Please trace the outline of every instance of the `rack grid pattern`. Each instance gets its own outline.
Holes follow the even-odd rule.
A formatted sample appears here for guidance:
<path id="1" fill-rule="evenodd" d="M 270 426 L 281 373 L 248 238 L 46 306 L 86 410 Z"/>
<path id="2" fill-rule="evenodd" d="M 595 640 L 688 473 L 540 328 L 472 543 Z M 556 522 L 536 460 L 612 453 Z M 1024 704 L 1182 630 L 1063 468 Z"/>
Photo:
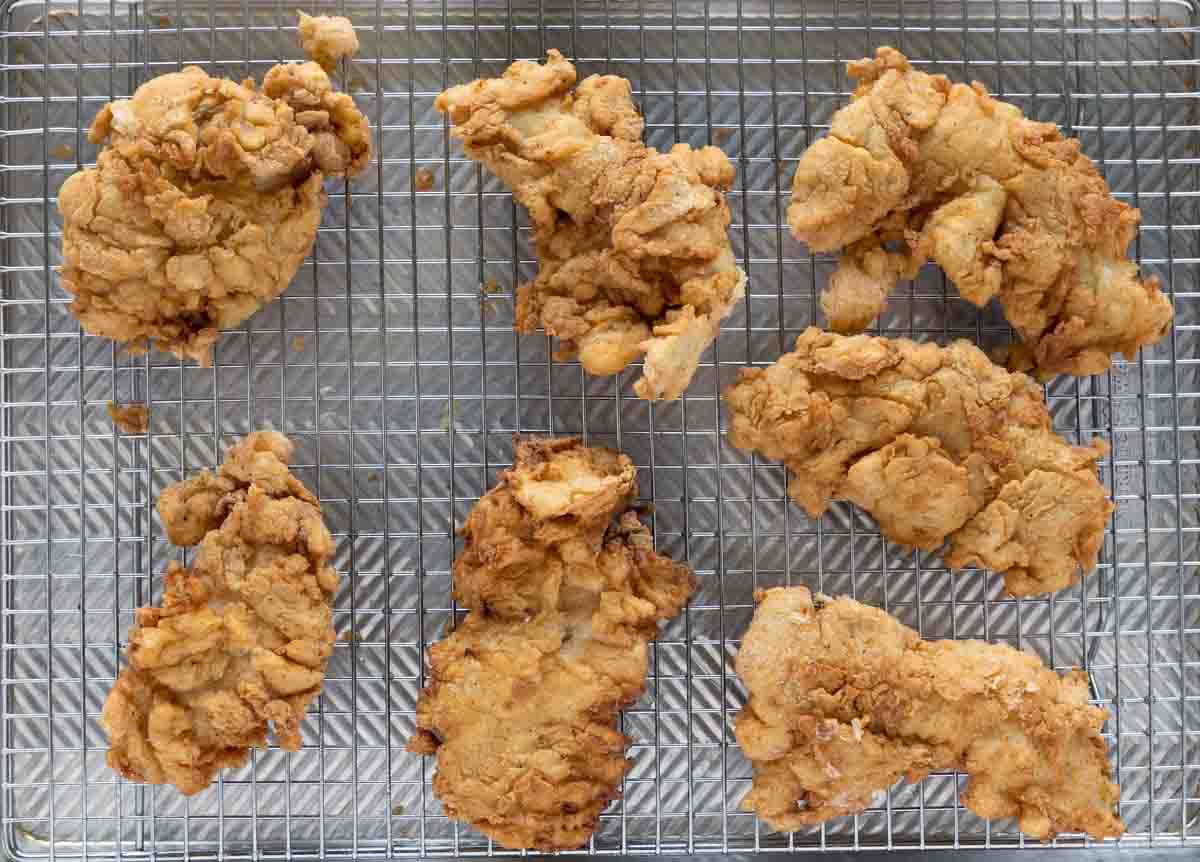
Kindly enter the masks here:
<path id="1" fill-rule="evenodd" d="M 1121 786 L 1127 845 L 1200 845 L 1200 106 L 1196 6 L 1181 0 L 1127 2 L 628 0 L 351 2 L 305 8 L 351 15 L 364 48 L 337 76 L 373 122 L 378 156 L 364 177 L 332 194 L 314 252 L 285 295 L 221 341 L 211 370 L 158 354 L 129 357 L 108 341 L 80 334 L 57 276 L 61 223 L 54 197 L 67 176 L 96 157 L 85 131 L 96 110 L 153 76 L 193 62 L 230 77 L 261 76 L 275 61 L 298 58 L 292 4 L 256 0 L 153 3 L 9 0 L 0 19 L 0 633 L 0 820 L 4 851 L 16 858 L 245 859 L 504 854 L 468 827 L 446 820 L 430 788 L 432 763 L 405 753 L 427 645 L 454 623 L 449 576 L 456 525 L 511 459 L 511 433 L 579 433 L 633 456 L 660 548 L 695 567 L 701 585 L 689 609 L 660 633 L 646 695 L 622 716 L 634 766 L 587 851 L 604 854 L 1019 846 L 1025 843 L 1011 822 L 985 823 L 955 803 L 967 777 L 948 773 L 892 790 L 868 813 L 782 836 L 737 809 L 751 772 L 730 731 L 744 694 L 731 667 L 758 588 L 798 582 L 881 606 L 928 637 L 987 638 L 1035 651 L 1056 668 L 1085 667 L 1095 701 L 1113 712 L 1106 733 Z M 743 365 L 772 362 L 807 325 L 822 322 L 815 298 L 833 266 L 789 237 L 783 219 L 795 160 L 849 96 L 844 63 L 886 43 L 953 79 L 977 79 L 1039 120 L 1055 121 L 1081 140 L 1120 197 L 1142 208 L 1144 225 L 1133 253 L 1170 288 L 1177 324 L 1165 341 L 1093 379 L 1055 379 L 1046 391 L 1057 429 L 1078 441 L 1100 434 L 1113 445 L 1101 473 L 1116 499 L 1098 573 L 1052 599 L 1013 601 L 986 572 L 948 573 L 938 555 L 907 552 L 882 540 L 870 519 L 840 503 L 816 523 L 787 501 L 782 468 L 751 460 L 724 441 L 717 393 Z M 500 72 L 513 57 L 541 57 L 552 46 L 577 61 L 581 74 L 611 72 L 631 79 L 652 146 L 717 144 L 735 161 L 732 241 L 750 277 L 749 295 L 709 353 L 683 401 L 651 405 L 632 397 L 633 369 L 612 380 L 585 377 L 577 364 L 552 363 L 547 339 L 512 332 L 514 287 L 536 271 L 526 218 L 497 181 L 463 158 L 432 102 L 445 86 Z M 152 508 L 162 487 L 219 460 L 224 444 L 262 426 L 286 431 L 298 444 L 296 474 L 319 494 L 340 547 L 339 643 L 299 754 L 267 749 L 196 797 L 118 781 L 104 764 L 105 738 L 97 720 L 136 607 L 156 601 L 171 549 Z M 884 334 L 995 345 L 1011 336 L 996 309 L 974 310 L 931 268 L 895 294 L 877 329 Z M 149 434 L 114 430 L 107 401 L 146 400 L 153 414 Z M 1060 836 L 1059 846 L 1086 846 L 1082 836 Z"/>

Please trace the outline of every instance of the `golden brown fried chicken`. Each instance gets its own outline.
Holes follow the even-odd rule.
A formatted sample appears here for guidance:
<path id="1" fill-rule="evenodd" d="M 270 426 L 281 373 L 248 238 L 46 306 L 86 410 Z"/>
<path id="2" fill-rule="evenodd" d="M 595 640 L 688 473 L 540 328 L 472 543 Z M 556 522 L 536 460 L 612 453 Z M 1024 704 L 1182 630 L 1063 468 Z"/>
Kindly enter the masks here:
<path id="1" fill-rule="evenodd" d="M 299 725 L 309 704 L 318 696 L 335 639 L 330 602 L 340 580 L 330 564 L 335 545 L 324 524 L 317 499 L 287 470 L 292 444 L 280 433 L 251 433 L 231 449 L 216 475 L 206 472 L 165 489 L 157 508 L 173 544 L 200 547 L 189 569 L 171 562 L 166 575 L 162 606 L 139 608 L 127 648 L 129 664 L 120 674 L 105 703 L 101 721 L 110 738 L 109 766 L 128 779 L 156 784 L 171 784 L 189 796 L 207 787 L 220 769 L 245 764 L 251 747 L 265 747 L 269 723 L 282 749 L 295 752 L 301 745 Z"/>
<path id="2" fill-rule="evenodd" d="M 349 95 L 333 91 L 328 75 L 315 63 L 278 65 L 269 71 L 260 90 L 249 79 L 241 84 L 209 76 L 197 66 L 157 77 L 138 88 L 133 97 L 106 104 L 92 123 L 88 139 L 103 146 L 96 167 L 77 172 L 63 184 L 58 201 L 63 218 L 63 285 L 74 297 L 71 309 L 86 332 L 129 343 L 133 350 L 145 350 L 153 340 L 158 348 L 207 365 L 220 330 L 235 327 L 284 290 L 313 245 L 327 197 L 321 186 L 327 176 L 354 176 L 370 160 L 370 129 Z"/>
<path id="3" fill-rule="evenodd" d="M 529 210 L 539 262 L 538 277 L 518 290 L 517 331 L 530 332 L 539 326 L 562 343 L 561 360 L 576 355 L 589 374 L 612 375 L 644 355 L 643 376 L 634 387 L 642 399 L 676 399 L 685 391 L 707 346 L 715 339 L 721 322 L 744 296 L 746 278 L 733 256 L 728 235 L 730 215 L 723 193 L 732 183 L 735 170 L 717 147 L 691 148 L 680 143 L 664 154 L 642 144 L 643 121 L 632 101 L 629 81 L 615 76 L 589 76 L 574 89 L 576 68 L 553 49 L 544 65 L 518 60 L 501 76 L 451 88 L 440 95 L 435 106 L 449 117 L 468 157 L 483 164 L 512 190 L 514 198 Z"/>
<path id="4" fill-rule="evenodd" d="M 962 770 L 971 776 L 961 803 L 982 818 L 1015 817 L 1022 832 L 1045 841 L 1064 831 L 1084 832 L 1096 839 L 1120 836 L 1125 830 L 1116 810 L 1120 790 L 1113 781 L 1101 729 L 1108 713 L 1088 703 L 1087 675 L 1077 670 L 1060 677 L 1031 654 L 981 641 L 927 641 L 884 612 L 845 598 L 812 597 L 807 587 L 775 588 L 763 593 L 736 660 L 736 668 L 748 691 L 748 702 L 736 720 L 737 741 L 754 766 L 753 787 L 740 804 L 777 830 L 788 831 L 862 811 L 901 777 L 915 783 L 934 770 Z"/>
<path id="5" fill-rule="evenodd" d="M 620 781 L 630 765 L 623 752 L 627 741 L 616 729 L 617 712 L 643 693 L 649 642 L 656 634 L 656 623 L 678 614 L 696 585 L 692 571 L 654 552 L 650 533 L 629 507 L 636 492 L 635 469 L 627 457 L 606 449 L 584 447 L 577 438 L 541 439 L 518 439 L 514 465 L 474 507 L 463 530 L 467 544 L 453 566 L 455 599 L 471 610 L 460 627 L 430 649 L 431 679 L 416 708 L 417 729 L 408 750 L 438 756 L 433 787 L 449 817 L 469 822 L 505 847 L 545 850 L 573 849 L 587 842 L 604 807 L 618 794 Z"/>
<path id="6" fill-rule="evenodd" d="M 359 42 L 352 23 L 347 18 L 340 16 L 311 16 L 300 10 L 298 28 L 302 48 L 306 55 L 318 63 L 326 71 L 332 73 L 341 58 L 353 56 L 359 50 Z"/>
<path id="7" fill-rule="evenodd" d="M 898 279 L 912 278 L 927 259 L 936 260 L 967 300 L 981 307 L 995 295 L 1023 341 L 1023 363 L 1041 377 L 1059 373 L 1087 375 L 1107 370 L 1116 351 L 1132 359 L 1140 347 L 1159 341 L 1169 329 L 1173 311 L 1155 276 L 1142 280 L 1125 254 L 1136 233 L 1141 213 L 1114 199 L 1094 164 L 1052 124 L 1030 121 L 1015 106 L 993 99 L 980 84 L 952 84 L 944 77 L 914 70 L 900 52 L 882 46 L 874 57 L 849 64 L 849 74 L 860 81 L 852 102 L 834 115 L 829 135 L 812 144 L 798 163 L 788 217 L 793 234 L 816 251 L 844 250 L 841 262 L 821 302 L 834 331 L 859 332 L 875 318 Z"/>
<path id="8" fill-rule="evenodd" d="M 1019 597 L 1068 588 L 1095 567 L 1111 505 L 1094 467 L 1107 448 L 1097 440 L 1088 447 L 1072 446 L 1054 432 L 1039 386 L 1023 374 L 1006 372 L 965 340 L 946 347 L 866 336 L 842 336 L 810 328 L 797 339 L 795 350 L 765 369 L 745 369 L 723 396 L 730 410 L 729 438 L 733 445 L 783 462 L 792 475 L 788 491 L 813 519 L 820 516 L 834 497 L 848 498 L 873 516 L 885 537 L 927 551 L 949 543 L 944 559 L 953 569 L 979 564 L 1005 574 L 1005 589 Z"/>

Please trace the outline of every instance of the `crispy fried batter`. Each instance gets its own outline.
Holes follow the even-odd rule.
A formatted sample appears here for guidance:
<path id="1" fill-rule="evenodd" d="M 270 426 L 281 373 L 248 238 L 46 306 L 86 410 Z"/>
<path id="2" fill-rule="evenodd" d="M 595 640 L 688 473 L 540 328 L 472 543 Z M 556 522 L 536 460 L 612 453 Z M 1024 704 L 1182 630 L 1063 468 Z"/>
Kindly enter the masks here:
<path id="1" fill-rule="evenodd" d="M 650 533 L 628 506 L 636 493 L 635 469 L 627 457 L 605 449 L 584 447 L 577 438 L 517 440 L 515 464 L 474 507 L 463 530 L 466 543 L 453 568 L 455 599 L 471 610 L 461 626 L 430 649 L 432 677 L 417 706 L 417 729 L 408 750 L 438 756 L 433 788 L 450 817 L 469 822 L 507 848 L 572 849 L 586 843 L 629 765 L 623 753 L 626 741 L 616 728 L 617 711 L 639 697 L 644 688 L 649 641 L 656 635 L 656 621 L 671 618 L 683 608 L 696 584 L 692 571 L 654 552 Z"/>
<path id="2" fill-rule="evenodd" d="M 866 336 L 841 336 L 810 328 L 799 337 L 794 350 L 766 369 L 745 369 L 723 396 L 731 412 L 729 439 L 735 446 L 783 461 L 792 474 L 789 492 L 813 519 L 820 516 L 834 497 L 845 497 L 871 513 L 885 536 L 905 545 L 933 551 L 948 540 L 944 561 L 954 569 L 978 564 L 1004 573 L 1007 592 L 1020 597 L 1068 588 L 1095 567 L 1106 520 L 1113 509 L 1094 467 L 1107 448 L 1098 440 L 1088 447 L 1071 446 L 1054 432 L 1039 386 L 1023 374 L 1006 372 L 965 340 L 946 347 Z"/>
<path id="3" fill-rule="evenodd" d="M 759 604 L 735 664 L 748 692 L 748 703 L 736 720 L 737 741 L 754 766 L 754 785 L 741 804 L 776 830 L 789 831 L 862 811 L 901 777 L 915 783 L 934 770 L 961 770 L 971 775 L 961 803 L 984 819 L 1015 817 L 1022 832 L 1045 841 L 1064 831 L 1082 831 L 1097 839 L 1120 836 L 1125 829 L 1115 809 L 1119 798 L 1100 731 L 1108 713 L 1089 704 L 1086 675 L 1077 670 L 1060 677 L 1032 655 L 983 641 L 927 641 L 886 613 L 846 598 L 814 600 L 806 587 L 772 589 L 759 594 Z"/>
<path id="4" fill-rule="evenodd" d="M 96 167 L 77 172 L 64 183 L 57 200 L 64 220 L 62 284 L 74 297 L 71 308 L 86 332 L 130 343 L 133 350 L 146 350 L 152 340 L 159 349 L 208 365 L 219 331 L 239 324 L 283 291 L 312 247 L 327 198 L 321 186 L 326 176 L 355 176 L 369 163 L 371 146 L 369 125 L 347 94 L 334 92 L 325 71 L 311 63 L 278 65 L 268 72 L 262 87 L 210 77 L 198 66 L 159 76 L 142 85 L 131 98 L 108 103 L 94 119 L 88 139 L 103 146 Z"/>
<path id="5" fill-rule="evenodd" d="M 167 570 L 162 607 L 139 608 L 128 646 L 129 666 L 121 672 L 103 707 L 102 722 L 110 738 L 108 765 L 128 779 L 156 784 L 171 784 L 189 796 L 207 787 L 220 769 L 245 764 L 251 747 L 265 747 L 269 722 L 283 750 L 297 751 L 301 743 L 299 725 L 309 703 L 318 696 L 334 641 L 331 601 L 339 579 L 329 564 L 335 545 L 323 522 L 318 501 L 286 468 L 293 445 L 279 433 L 252 433 L 232 448 L 216 475 L 206 472 L 165 489 L 157 506 L 171 542 L 181 546 L 199 545 L 197 556 L 188 570 L 173 562 Z"/>
<path id="6" fill-rule="evenodd" d="M 1159 341 L 1169 329 L 1173 310 L 1156 277 L 1141 279 L 1126 255 L 1140 220 L 1140 212 L 1114 199 L 1094 164 L 1052 124 L 1030 121 L 1015 106 L 993 99 L 980 84 L 952 84 L 944 77 L 914 70 L 900 52 L 882 46 L 874 57 L 849 64 L 849 74 L 860 81 L 852 102 L 834 115 L 829 135 L 810 146 L 797 165 L 788 217 L 793 233 L 816 251 L 844 250 L 841 262 L 821 302 L 833 330 L 859 332 L 881 311 L 896 280 L 913 277 L 926 259 L 936 260 L 967 300 L 981 307 L 997 295 L 1007 317 L 1026 344 L 1023 362 L 1041 378 L 1060 373 L 1089 376 L 1109 368 L 1115 351 L 1132 359 L 1140 347 Z"/>
<path id="7" fill-rule="evenodd" d="M 107 404 L 107 412 L 114 425 L 127 434 L 144 434 L 148 432 L 150 423 L 150 412 L 148 406 L 143 402 L 136 402 L 119 406 L 110 400 Z"/>
<path id="8" fill-rule="evenodd" d="M 690 382 L 703 352 L 715 338 L 721 322 L 744 296 L 746 278 L 733 257 L 728 234 L 730 215 L 723 193 L 732 183 L 735 172 L 727 157 L 714 146 L 694 150 L 680 143 L 664 154 L 642 144 L 643 121 L 632 100 L 629 81 L 615 76 L 589 76 L 573 90 L 575 67 L 552 49 L 545 64 L 516 61 L 501 78 L 480 80 L 448 89 L 437 98 L 436 107 L 450 118 L 467 155 L 497 175 L 530 212 L 539 262 L 538 277 L 518 290 L 517 331 L 530 332 L 541 326 L 561 343 L 560 360 L 577 356 L 588 373 L 611 376 L 644 355 L 644 374 L 634 387 L 637 395 L 650 400 L 678 398 Z"/>
<path id="9" fill-rule="evenodd" d="M 359 50 L 359 42 L 352 23 L 346 18 L 341 16 L 311 16 L 299 10 L 299 20 L 298 29 L 303 51 L 326 71 L 332 74 L 340 58 L 353 56 Z"/>

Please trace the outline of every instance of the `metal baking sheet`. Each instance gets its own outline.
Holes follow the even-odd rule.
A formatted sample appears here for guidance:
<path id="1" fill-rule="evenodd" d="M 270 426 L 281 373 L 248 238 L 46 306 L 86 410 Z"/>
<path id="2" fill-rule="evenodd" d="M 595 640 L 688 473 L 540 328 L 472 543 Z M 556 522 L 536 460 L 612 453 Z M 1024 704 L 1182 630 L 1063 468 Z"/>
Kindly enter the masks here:
<path id="1" fill-rule="evenodd" d="M 661 632 L 646 695 L 622 717 L 634 765 L 587 851 L 612 854 L 1024 846 L 1011 821 L 986 823 L 955 803 L 966 776 L 947 773 L 892 790 L 876 809 L 789 836 L 773 833 L 736 807 L 751 774 L 730 733 L 743 693 L 731 665 L 758 587 L 798 582 L 884 607 L 927 637 L 988 638 L 1034 651 L 1059 670 L 1082 664 L 1111 719 L 1106 728 L 1129 831 L 1121 846 L 1200 845 L 1200 126 L 1194 3 L 996 2 L 494 2 L 301 4 L 310 11 L 346 11 L 357 23 L 364 50 L 339 76 L 374 124 L 379 157 L 358 183 L 332 186 L 315 252 L 284 296 L 220 341 L 211 370 L 158 354 L 128 358 L 106 340 L 80 335 L 57 276 L 61 221 L 53 200 L 66 177 L 97 155 L 84 132 L 101 104 L 187 62 L 239 79 L 298 56 L 292 3 L 9 2 L 0 8 L 0 507 L 1 819 L 4 852 L 15 858 L 306 858 L 502 854 L 472 829 L 445 819 L 429 785 L 433 763 L 403 752 L 423 674 L 423 648 L 450 627 L 453 530 L 511 457 L 511 432 L 577 434 L 621 448 L 636 460 L 659 547 L 694 566 L 702 584 L 688 611 Z M 786 499 L 783 469 L 751 460 L 724 442 L 717 394 L 743 364 L 772 362 L 807 324 L 822 323 L 815 298 L 833 266 L 791 239 L 782 221 L 795 160 L 849 95 L 843 64 L 884 42 L 899 47 L 926 68 L 981 81 L 1037 119 L 1054 121 L 1082 140 L 1119 197 L 1142 208 L 1144 225 L 1133 253 L 1173 294 L 1177 322 L 1168 339 L 1099 377 L 1054 380 L 1046 391 L 1057 429 L 1074 439 L 1102 435 L 1114 448 L 1102 471 L 1117 501 L 1097 575 L 1045 600 L 1006 600 L 995 575 L 947 572 L 936 555 L 906 552 L 882 540 L 870 519 L 842 504 L 814 523 Z M 555 46 L 577 61 L 582 74 L 608 71 L 631 79 L 654 146 L 715 143 L 736 163 L 732 236 L 751 288 L 680 402 L 651 405 L 632 397 L 633 369 L 612 380 L 585 377 L 577 364 L 554 364 L 545 338 L 512 332 L 514 286 L 536 271 L 525 216 L 498 182 L 464 159 L 432 104 L 437 92 Z M 162 487 L 218 460 L 226 442 L 262 426 L 284 430 L 299 444 L 297 474 L 319 494 L 340 544 L 339 644 L 299 754 L 266 749 L 195 797 L 118 781 L 104 764 L 105 739 L 97 720 L 136 607 L 157 600 L 166 563 L 175 556 L 152 509 Z M 878 331 L 923 339 L 1003 342 L 1010 333 L 995 308 L 976 312 L 932 268 L 894 295 Z M 115 432 L 104 410 L 108 400 L 147 400 L 153 413 L 149 435 Z M 429 191 L 413 184 L 419 169 L 433 172 Z M 1060 836 L 1059 847 L 1086 846 L 1082 836 Z"/>

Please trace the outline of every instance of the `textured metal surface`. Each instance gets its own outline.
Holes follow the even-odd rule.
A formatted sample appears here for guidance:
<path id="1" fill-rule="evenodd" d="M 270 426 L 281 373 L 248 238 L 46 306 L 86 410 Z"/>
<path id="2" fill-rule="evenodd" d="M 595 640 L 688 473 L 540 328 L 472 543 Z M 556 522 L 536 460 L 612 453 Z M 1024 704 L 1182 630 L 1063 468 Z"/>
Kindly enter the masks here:
<path id="1" fill-rule="evenodd" d="M 470 829 L 445 820 L 428 786 L 433 764 L 402 751 L 422 677 L 422 649 L 451 623 L 452 530 L 511 457 L 510 432 L 584 433 L 635 458 L 661 549 L 691 562 L 702 584 L 689 610 L 661 633 L 646 696 L 622 718 L 634 766 L 589 849 L 607 853 L 1020 845 L 1012 822 L 985 823 L 954 803 L 965 776 L 943 775 L 892 790 L 880 808 L 792 836 L 773 834 L 736 808 L 750 775 L 729 728 L 743 695 L 730 664 L 758 587 L 797 582 L 883 606 L 928 637 L 982 637 L 1032 649 L 1056 667 L 1086 666 L 1096 700 L 1114 713 L 1107 729 L 1131 845 L 1200 843 L 1200 174 L 1195 9 L 1189 4 L 957 3 L 624 2 L 349 4 L 364 50 L 340 75 L 376 128 L 380 157 L 352 188 L 334 187 L 314 254 L 284 297 L 221 339 L 212 370 L 157 355 L 126 358 L 109 341 L 80 335 L 55 274 L 61 222 L 53 201 L 64 178 L 96 155 L 83 132 L 101 104 L 182 63 L 201 62 L 214 74 L 261 76 L 275 60 L 297 57 L 291 3 L 113 3 L 9 3 L 0 22 L 0 324 L 3 690 L 0 697 L 3 849 L 17 857 L 233 857 L 499 853 Z M 1114 447 L 1102 470 L 1117 499 L 1098 574 L 1049 600 L 1004 600 L 997 576 L 947 573 L 936 555 L 907 553 L 881 540 L 871 521 L 843 504 L 815 523 L 786 501 L 783 469 L 751 462 L 721 437 L 717 391 L 743 364 L 771 362 L 818 313 L 815 298 L 832 262 L 810 258 L 780 224 L 794 162 L 848 95 L 842 62 L 889 42 L 930 68 L 984 82 L 1040 120 L 1054 120 L 1081 139 L 1119 196 L 1141 207 L 1145 223 L 1135 253 L 1170 286 L 1178 317 L 1169 339 L 1100 377 L 1054 380 L 1047 392 L 1057 428 L 1072 437 L 1104 436 Z M 499 183 L 463 159 L 432 106 L 436 92 L 554 46 L 578 60 L 581 72 L 610 71 L 632 79 L 653 145 L 717 143 L 736 161 L 732 240 L 750 275 L 750 295 L 708 355 L 683 402 L 652 406 L 631 397 L 632 371 L 617 380 L 586 378 L 577 365 L 550 364 L 546 340 L 512 333 L 513 285 L 535 271 L 524 218 Z M 218 460 L 223 443 L 265 425 L 286 431 L 299 444 L 297 474 L 319 493 L 340 544 L 339 644 L 299 754 L 267 750 L 196 797 L 119 782 L 104 764 L 105 739 L 97 721 L 135 607 L 155 600 L 171 549 L 152 510 L 163 486 Z M 931 270 L 895 295 L 879 329 L 916 338 L 1002 340 L 1009 332 L 994 309 L 978 314 Z M 146 398 L 154 414 L 148 436 L 113 431 L 104 404 Z M 413 177 L 429 168 L 434 187 L 417 191 Z"/>

